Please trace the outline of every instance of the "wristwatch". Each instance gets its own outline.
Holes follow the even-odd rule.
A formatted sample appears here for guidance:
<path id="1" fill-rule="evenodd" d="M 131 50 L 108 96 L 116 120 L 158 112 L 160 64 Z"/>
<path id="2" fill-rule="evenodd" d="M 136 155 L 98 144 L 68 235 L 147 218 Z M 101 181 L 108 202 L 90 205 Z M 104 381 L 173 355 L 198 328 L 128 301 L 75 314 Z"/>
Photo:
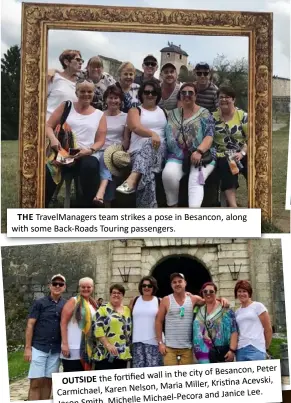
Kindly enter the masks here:
<path id="1" fill-rule="evenodd" d="M 158 343 L 159 345 L 164 344 L 163 341 L 159 341 Z"/>
<path id="2" fill-rule="evenodd" d="M 231 348 L 228 350 L 231 351 L 234 355 L 236 352 L 237 351 Z"/>
<path id="3" fill-rule="evenodd" d="M 96 151 L 93 147 L 90 147 L 90 149 L 92 152 L 92 154 L 97 152 Z"/>
<path id="4" fill-rule="evenodd" d="M 242 150 L 241 153 L 243 156 L 244 158 L 246 156 L 246 152 Z"/>
<path id="5" fill-rule="evenodd" d="M 196 150 L 199 154 L 203 156 L 204 153 L 199 149 L 197 148 Z"/>

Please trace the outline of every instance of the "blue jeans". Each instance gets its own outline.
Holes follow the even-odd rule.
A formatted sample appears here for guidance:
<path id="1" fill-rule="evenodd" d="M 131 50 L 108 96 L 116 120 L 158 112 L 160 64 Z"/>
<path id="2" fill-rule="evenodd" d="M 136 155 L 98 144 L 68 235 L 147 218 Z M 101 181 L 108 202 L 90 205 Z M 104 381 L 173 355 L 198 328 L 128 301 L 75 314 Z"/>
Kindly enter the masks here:
<path id="1" fill-rule="evenodd" d="M 265 360 L 266 358 L 266 353 L 259 350 L 253 346 L 252 345 L 248 345 L 248 346 L 241 348 L 236 351 L 236 361 L 248 361 Z"/>

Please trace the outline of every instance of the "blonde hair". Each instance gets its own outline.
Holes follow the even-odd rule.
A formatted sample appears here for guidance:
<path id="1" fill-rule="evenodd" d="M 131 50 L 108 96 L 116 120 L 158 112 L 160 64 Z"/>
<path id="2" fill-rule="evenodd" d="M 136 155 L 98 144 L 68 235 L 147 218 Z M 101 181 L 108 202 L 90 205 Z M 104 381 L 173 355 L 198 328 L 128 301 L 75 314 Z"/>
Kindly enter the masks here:
<path id="1" fill-rule="evenodd" d="M 117 73 L 120 78 L 120 76 L 123 70 L 127 69 L 128 70 L 132 70 L 135 75 L 136 71 L 136 70 L 134 66 L 131 62 L 123 62 L 119 67 Z"/>
<path id="2" fill-rule="evenodd" d="M 88 277 L 83 277 L 85 278 L 81 278 L 79 281 L 79 287 L 82 283 L 87 282 L 91 282 L 93 287 L 94 285 L 94 281 L 93 279 Z"/>

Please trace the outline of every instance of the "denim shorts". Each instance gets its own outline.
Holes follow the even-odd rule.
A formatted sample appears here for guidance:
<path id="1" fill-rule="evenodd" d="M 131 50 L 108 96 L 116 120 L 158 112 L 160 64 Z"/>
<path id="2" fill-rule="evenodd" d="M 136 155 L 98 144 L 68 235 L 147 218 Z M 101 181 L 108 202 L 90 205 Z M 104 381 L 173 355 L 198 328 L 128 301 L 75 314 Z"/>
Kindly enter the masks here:
<path id="1" fill-rule="evenodd" d="M 59 373 L 60 357 L 60 353 L 51 354 L 51 352 L 47 353 L 43 352 L 32 347 L 32 359 L 30 365 L 28 377 L 29 379 L 40 378 L 52 378 L 52 373 Z"/>
<path id="2" fill-rule="evenodd" d="M 236 351 L 236 361 L 250 361 L 265 360 L 266 358 L 266 352 L 263 352 L 259 350 L 252 345 L 248 345 L 245 347 L 241 348 Z"/>

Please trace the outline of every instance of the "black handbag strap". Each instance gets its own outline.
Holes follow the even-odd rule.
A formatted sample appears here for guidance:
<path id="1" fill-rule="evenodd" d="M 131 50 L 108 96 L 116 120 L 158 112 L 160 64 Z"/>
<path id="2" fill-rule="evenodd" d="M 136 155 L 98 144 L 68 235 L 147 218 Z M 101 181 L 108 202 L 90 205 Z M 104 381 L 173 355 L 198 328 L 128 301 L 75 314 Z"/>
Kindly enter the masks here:
<path id="1" fill-rule="evenodd" d="M 61 117 L 60 122 L 61 127 L 66 121 L 69 114 L 72 106 L 72 102 L 69 100 L 65 102 L 64 110 Z"/>

